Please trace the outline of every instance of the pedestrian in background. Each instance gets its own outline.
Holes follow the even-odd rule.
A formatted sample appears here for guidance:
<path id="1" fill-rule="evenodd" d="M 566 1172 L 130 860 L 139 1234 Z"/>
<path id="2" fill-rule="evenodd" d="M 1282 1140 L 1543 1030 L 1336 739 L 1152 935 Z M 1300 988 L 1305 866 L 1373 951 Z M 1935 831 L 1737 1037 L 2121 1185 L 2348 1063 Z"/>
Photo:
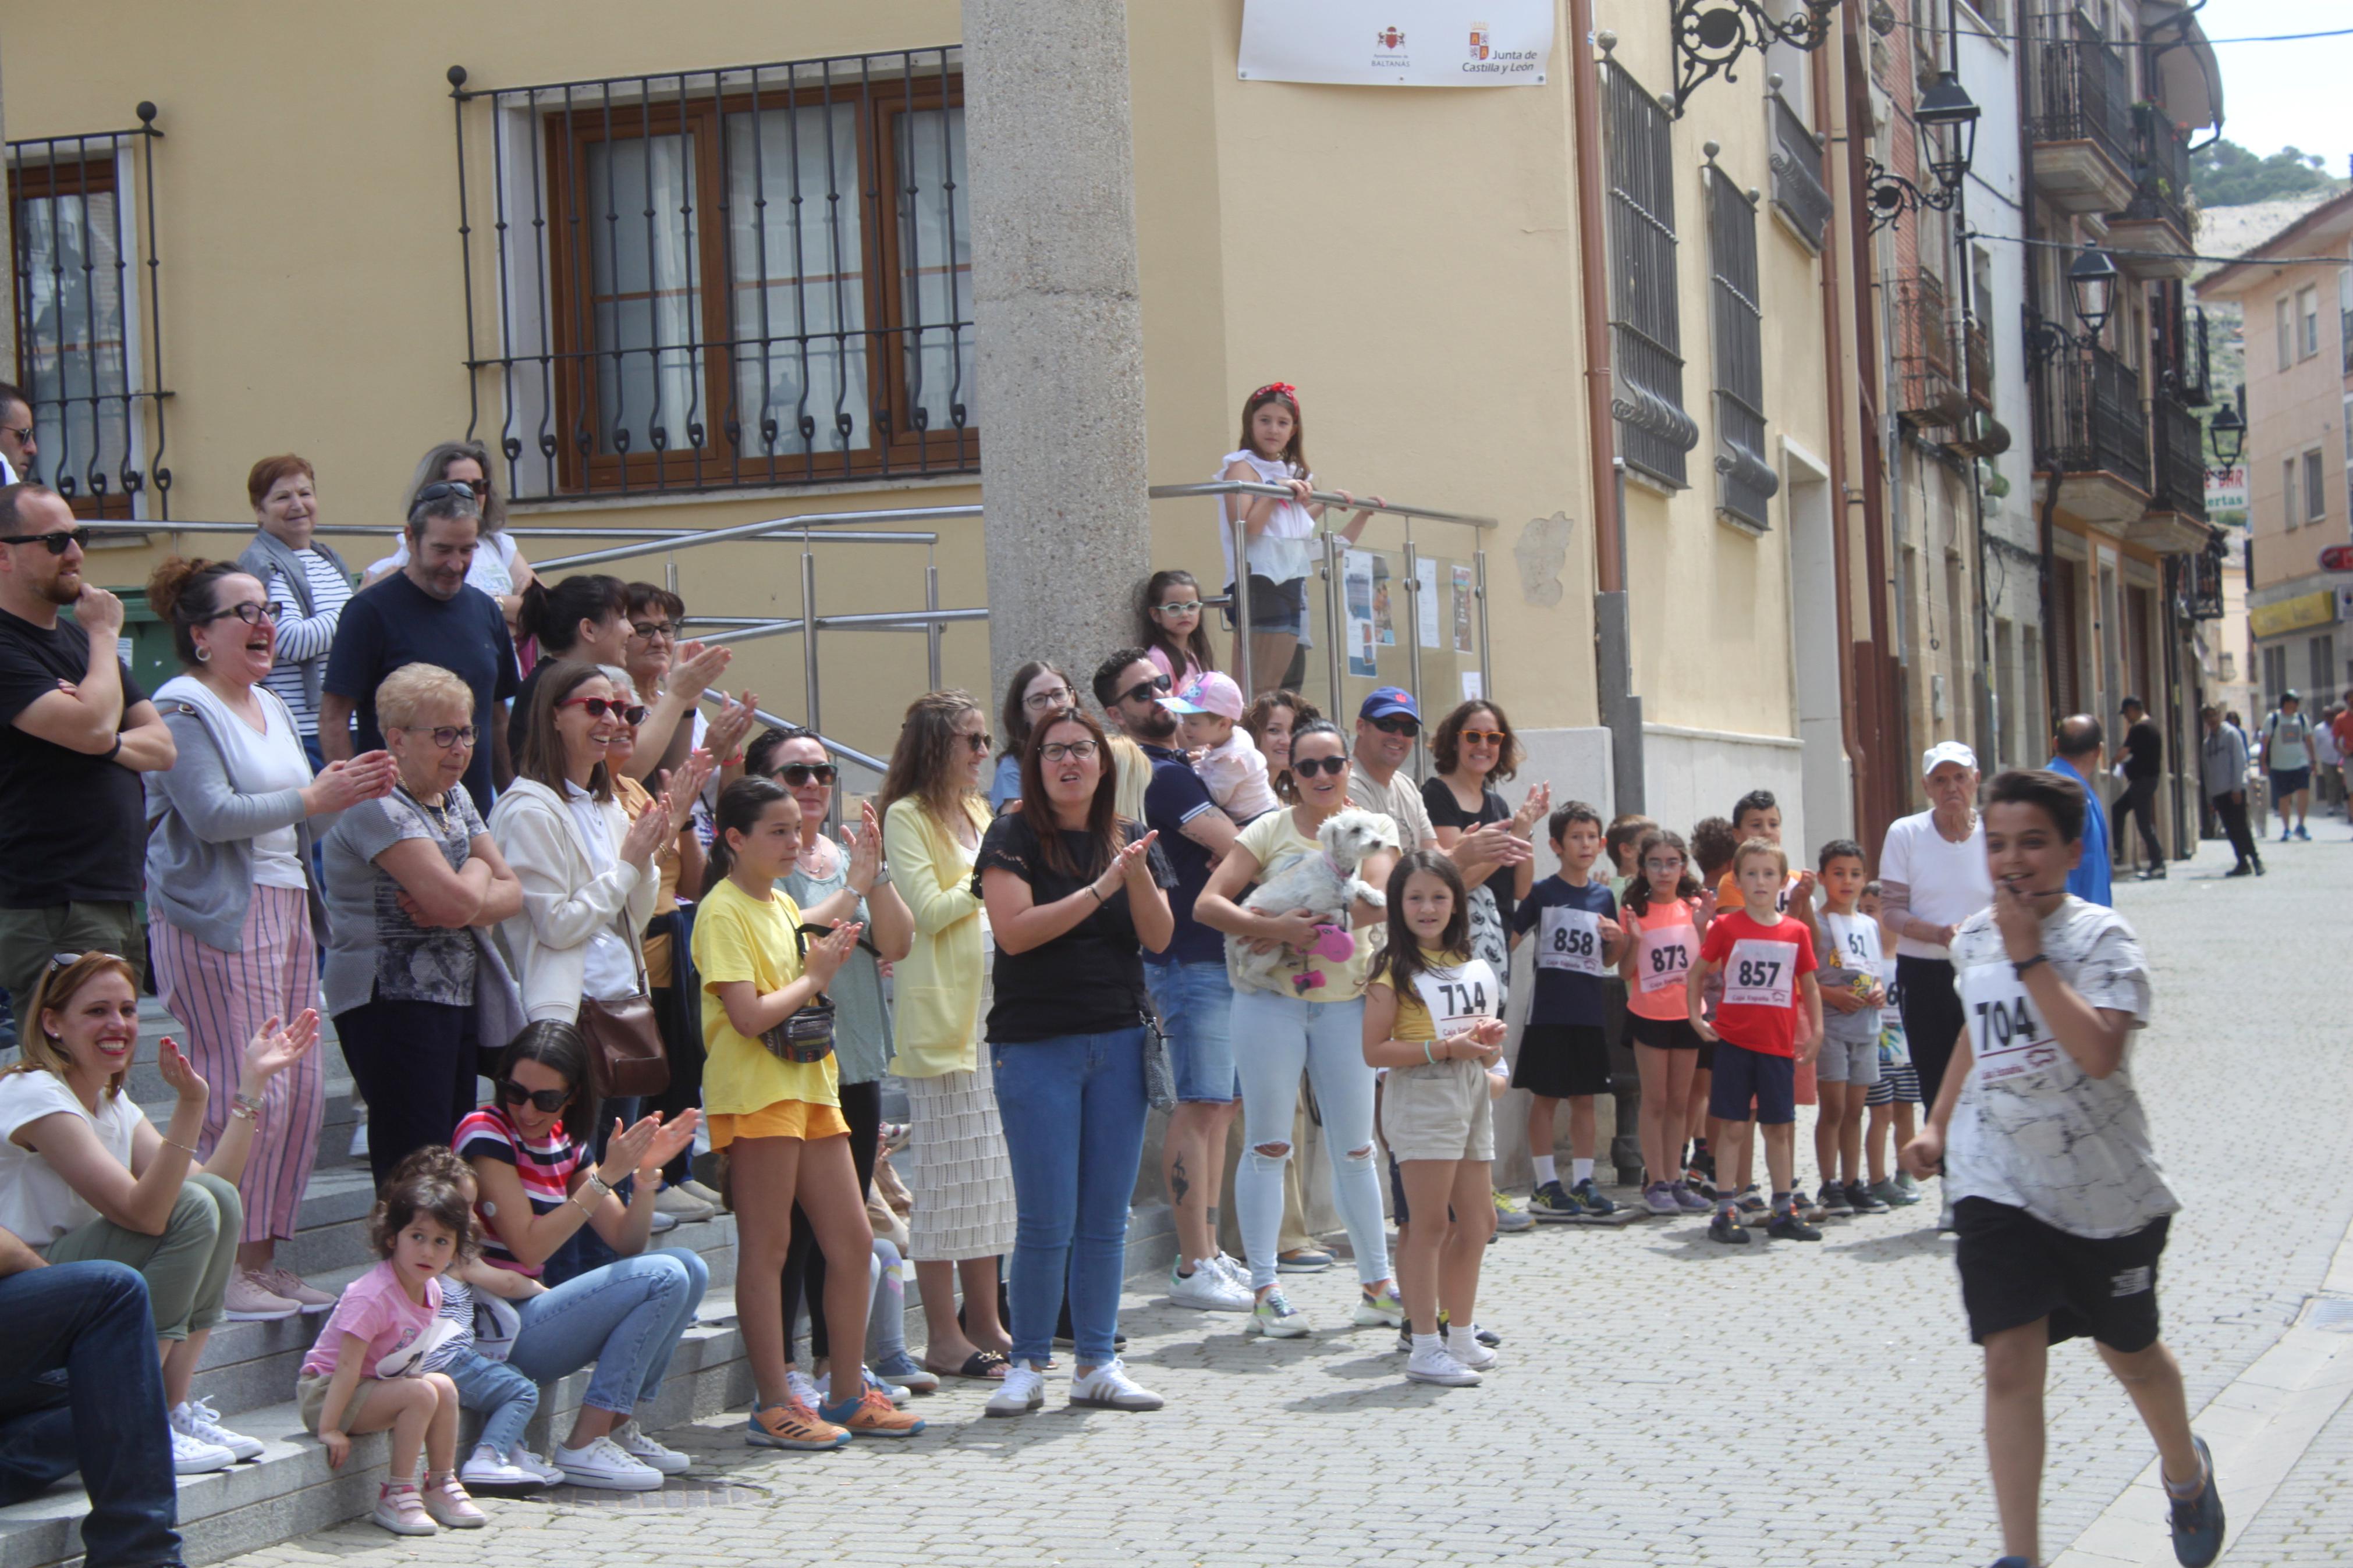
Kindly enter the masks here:
<path id="1" fill-rule="evenodd" d="M 2099 798 L 2095 782 L 2103 773 L 2105 756 L 2105 731 L 2096 718 L 2079 713 L 2062 720 L 2054 731 L 2049 770 L 2075 780 L 2096 807 Z M 2113 904 L 2112 869 L 2107 814 L 2095 808 L 2085 820 L 2084 852 L 2067 878 L 2070 893 L 2104 907 Z"/>
<path id="2" fill-rule="evenodd" d="M 2140 879 L 2162 879 L 2168 874 L 2165 855 L 2156 829 L 2155 799 L 2163 771 L 2163 734 L 2137 697 L 2126 697 L 2120 707 L 2127 727 L 2123 745 L 2125 754 L 2121 765 L 2126 790 L 2115 804 L 2111 837 L 2121 840 L 2124 819 L 2130 815 L 2137 829 L 2145 858 Z"/>
<path id="3" fill-rule="evenodd" d="M 2204 728 L 2200 762 L 2201 785 L 2232 847 L 2237 860 L 2228 878 L 2263 874 L 2263 867 L 2248 816 L 2246 789 L 2249 761 L 2245 738 L 2237 728 L 2224 721 L 2221 709 L 2210 703 L 2200 712 Z"/>

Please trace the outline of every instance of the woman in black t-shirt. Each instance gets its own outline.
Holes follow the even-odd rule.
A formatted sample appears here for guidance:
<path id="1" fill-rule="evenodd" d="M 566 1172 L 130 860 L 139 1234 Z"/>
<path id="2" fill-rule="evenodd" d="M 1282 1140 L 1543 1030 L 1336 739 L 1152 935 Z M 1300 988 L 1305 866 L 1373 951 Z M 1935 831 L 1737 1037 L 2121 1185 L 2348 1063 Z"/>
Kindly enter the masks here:
<path id="1" fill-rule="evenodd" d="M 1164 951 L 1174 931 L 1165 889 L 1175 879 L 1151 847 L 1155 836 L 1115 814 L 1116 778 L 1104 733 L 1092 718 L 1074 710 L 1035 728 L 1022 753 L 1021 811 L 998 817 L 984 837 L 974 872 L 995 939 L 994 996 L 987 1033 L 1018 1214 L 1009 1286 L 1014 1363 L 987 1406 L 990 1415 L 1025 1415 L 1042 1402 L 1041 1381 L 1067 1281 L 1077 1365 L 1070 1403 L 1119 1409 L 1157 1409 L 1162 1398 L 1132 1383 L 1113 1352 L 1128 1211 L 1143 1149 L 1147 1107 L 1144 1073 L 1145 993 L 1140 948 Z"/>
<path id="2" fill-rule="evenodd" d="M 1550 809 L 1549 783 L 1535 785 L 1518 813 L 1512 812 L 1495 784 L 1512 780 L 1524 753 L 1506 717 L 1494 704 L 1476 700 L 1463 702 L 1445 717 L 1433 733 L 1430 742 L 1435 772 L 1423 784 L 1424 805 L 1441 849 L 1451 849 L 1461 834 L 1491 823 L 1508 821 L 1514 835 L 1527 840 Z M 1500 977 L 1509 974 L 1509 933 L 1516 903 L 1530 893 L 1535 866 L 1530 858 L 1515 866 L 1501 866 L 1470 893 L 1471 952 L 1489 963 Z"/>

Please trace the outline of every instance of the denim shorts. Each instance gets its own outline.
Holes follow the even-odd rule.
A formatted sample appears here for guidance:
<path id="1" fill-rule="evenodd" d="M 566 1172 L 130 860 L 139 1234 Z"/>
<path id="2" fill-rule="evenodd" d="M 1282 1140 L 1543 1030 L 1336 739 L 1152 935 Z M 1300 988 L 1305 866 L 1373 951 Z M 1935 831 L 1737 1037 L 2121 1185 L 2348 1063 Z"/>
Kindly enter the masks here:
<path id="1" fill-rule="evenodd" d="M 1253 572 L 1250 575 L 1249 607 L 1253 634 L 1286 633 L 1297 637 L 1303 646 L 1312 646 L 1307 626 L 1305 579 L 1302 578 L 1280 583 Z M 1229 610 L 1227 618 L 1229 626 L 1238 626 L 1238 620 Z M 1229 583 L 1227 592 L 1229 598 L 1235 589 Z"/>
<path id="2" fill-rule="evenodd" d="M 1181 1102 L 1229 1104 L 1240 1097 L 1230 1024 L 1233 992 L 1223 960 L 1209 962 L 1148 963 L 1145 966 L 1147 988 L 1165 1031 L 1177 1099 Z"/>

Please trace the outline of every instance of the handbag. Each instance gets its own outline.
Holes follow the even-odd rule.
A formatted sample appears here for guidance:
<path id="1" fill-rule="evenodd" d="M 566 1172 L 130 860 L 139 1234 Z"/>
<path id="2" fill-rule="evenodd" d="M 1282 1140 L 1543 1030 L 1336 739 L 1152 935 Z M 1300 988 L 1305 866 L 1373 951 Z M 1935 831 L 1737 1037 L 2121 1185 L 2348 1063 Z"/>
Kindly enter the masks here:
<path id="1" fill-rule="evenodd" d="M 806 1066 L 822 1061 L 833 1052 L 837 1006 L 827 994 L 819 992 L 779 1024 L 761 1033 L 760 1041 L 771 1054 L 786 1061 Z M 826 928 L 815 928 L 805 924 L 795 927 L 797 949 L 805 963 L 807 948 L 807 935 L 812 929 L 828 935 Z"/>
<path id="2" fill-rule="evenodd" d="M 661 1094 L 670 1085 L 670 1067 L 648 984 L 642 950 L 634 933 L 624 931 L 637 966 L 635 993 L 611 1001 L 583 997 L 576 1022 L 586 1047 L 589 1092 L 600 1100 L 649 1097 Z"/>
<path id="3" fill-rule="evenodd" d="M 1139 1010 L 1145 1032 L 1143 1046 L 1143 1074 L 1147 1103 L 1151 1110 L 1168 1110 L 1177 1103 L 1177 1098 L 1172 1068 L 1168 1057 L 1165 1034 L 1155 1015 L 1147 1007 Z"/>

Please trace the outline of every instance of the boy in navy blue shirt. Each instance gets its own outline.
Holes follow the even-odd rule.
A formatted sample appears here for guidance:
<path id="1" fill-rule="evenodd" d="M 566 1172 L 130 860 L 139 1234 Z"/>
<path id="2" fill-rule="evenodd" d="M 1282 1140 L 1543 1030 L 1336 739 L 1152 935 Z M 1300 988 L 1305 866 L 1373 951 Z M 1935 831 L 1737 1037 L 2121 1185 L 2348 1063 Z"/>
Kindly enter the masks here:
<path id="1" fill-rule="evenodd" d="M 1592 1175 L 1598 1139 L 1594 1097 L 1610 1091 L 1605 976 L 1613 973 L 1626 938 L 1614 919 L 1617 902 L 1606 885 L 1589 875 L 1604 844 L 1604 820 L 1593 805 L 1572 800 L 1552 812 L 1547 831 L 1561 868 L 1520 902 L 1514 914 L 1514 939 L 1535 931 L 1535 984 L 1511 1085 L 1531 1091 L 1527 1138 L 1535 1168 L 1531 1213 L 1538 1221 L 1563 1222 L 1614 1213 L 1618 1205 L 1600 1192 Z M 1565 1188 L 1558 1179 L 1554 1154 L 1556 1113 L 1561 1100 L 1569 1101 L 1573 1181 Z"/>

